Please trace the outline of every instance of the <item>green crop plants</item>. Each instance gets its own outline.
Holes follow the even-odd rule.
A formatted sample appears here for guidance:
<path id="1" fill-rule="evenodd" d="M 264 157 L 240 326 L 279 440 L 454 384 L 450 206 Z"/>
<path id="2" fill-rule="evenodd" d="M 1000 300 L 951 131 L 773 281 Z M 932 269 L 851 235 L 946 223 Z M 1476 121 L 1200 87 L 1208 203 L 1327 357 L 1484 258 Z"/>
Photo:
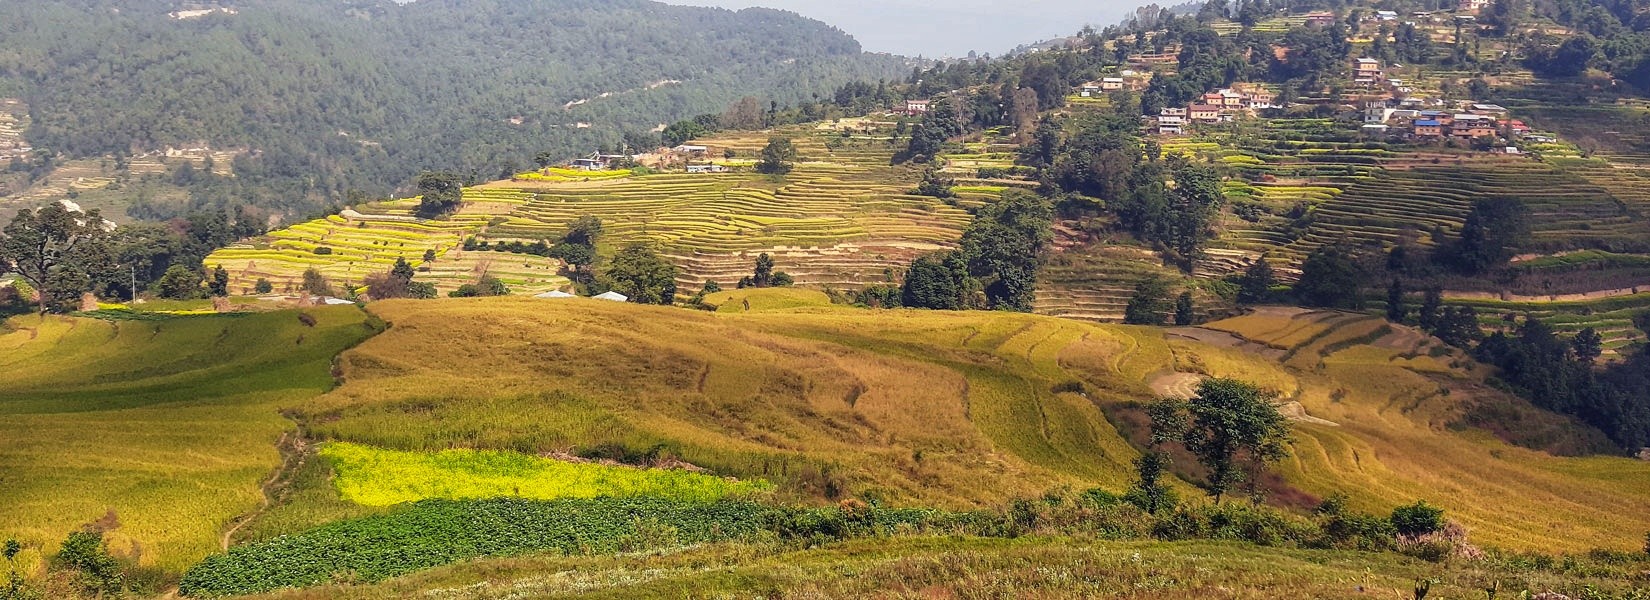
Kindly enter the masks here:
<path id="1" fill-rule="evenodd" d="M 502 451 L 450 450 L 433 453 L 403 452 L 335 441 L 322 448 L 321 455 L 330 461 L 336 474 L 334 483 L 340 494 L 350 501 L 369 506 L 386 506 L 432 498 L 453 499 L 474 499 L 509 496 L 534 499 L 653 496 L 686 501 L 710 501 L 733 495 L 747 495 L 772 488 L 765 482 L 740 482 L 686 471 L 639 468 L 567 462 Z"/>

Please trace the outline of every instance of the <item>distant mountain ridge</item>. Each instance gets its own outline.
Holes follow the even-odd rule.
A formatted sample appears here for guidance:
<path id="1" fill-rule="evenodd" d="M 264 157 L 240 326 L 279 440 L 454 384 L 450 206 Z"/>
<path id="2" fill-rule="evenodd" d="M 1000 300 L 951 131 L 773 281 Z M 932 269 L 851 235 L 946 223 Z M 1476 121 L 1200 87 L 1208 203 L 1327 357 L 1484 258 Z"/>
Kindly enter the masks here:
<path id="1" fill-rule="evenodd" d="M 901 75 L 909 69 L 903 58 L 863 53 L 855 40 L 836 28 L 786 12 L 764 9 L 730 10 L 666 5 L 644 0 L 424 0 L 408 4 L 379 0 L 245 0 L 218 3 L 91 0 L 0 0 L 0 96 L 21 96 L 32 109 L 32 145 L 69 156 L 94 156 L 198 144 L 253 149 L 236 174 L 280 187 L 279 193 L 255 190 L 287 212 L 319 206 L 355 190 L 381 195 L 426 167 L 479 171 L 489 176 L 510 163 L 521 165 L 540 150 L 568 155 L 695 114 L 717 111 L 746 94 L 785 104 L 828 94 L 841 83 Z"/>

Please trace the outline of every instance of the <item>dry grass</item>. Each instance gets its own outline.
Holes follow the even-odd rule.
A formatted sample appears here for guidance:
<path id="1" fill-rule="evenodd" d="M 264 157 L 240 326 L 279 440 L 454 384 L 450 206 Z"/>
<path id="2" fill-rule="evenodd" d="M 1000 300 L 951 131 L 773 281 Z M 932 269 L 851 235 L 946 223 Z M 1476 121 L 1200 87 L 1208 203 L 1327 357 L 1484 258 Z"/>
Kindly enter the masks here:
<path id="1" fill-rule="evenodd" d="M 1309 414 L 1341 425 L 1297 425 L 1293 457 L 1282 466 L 1285 479 L 1309 495 L 1349 493 L 1355 507 L 1377 513 L 1422 498 L 1444 506 L 1482 543 L 1528 549 L 1636 548 L 1650 520 L 1650 464 L 1618 458 L 1563 458 L 1512 446 L 1482 431 L 1457 426 L 1471 396 L 1496 393 L 1474 383 L 1479 375 L 1449 368 L 1443 361 L 1361 342 L 1384 331 L 1380 321 L 1338 314 L 1259 315 L 1220 322 L 1215 326 L 1275 340 L 1298 340 L 1288 367 L 1246 349 L 1164 340 L 1160 329 L 1084 324 L 1029 315 L 858 310 L 824 305 L 802 291 L 736 291 L 717 299 L 740 307 L 733 312 L 714 314 L 583 301 L 549 303 L 509 299 L 376 304 L 395 329 L 345 356 L 351 383 L 325 398 L 313 411 L 320 434 L 414 451 L 477 446 L 537 452 L 619 444 L 640 451 L 657 445 L 719 473 L 775 480 L 781 497 L 818 500 L 843 495 L 874 495 L 899 504 L 982 507 L 1058 485 L 1126 487 L 1135 451 L 1102 412 L 1117 403 L 1150 399 L 1149 379 L 1174 367 L 1254 380 L 1299 400 Z M 1054 386 L 1081 381 L 1084 393 L 1053 393 Z"/>

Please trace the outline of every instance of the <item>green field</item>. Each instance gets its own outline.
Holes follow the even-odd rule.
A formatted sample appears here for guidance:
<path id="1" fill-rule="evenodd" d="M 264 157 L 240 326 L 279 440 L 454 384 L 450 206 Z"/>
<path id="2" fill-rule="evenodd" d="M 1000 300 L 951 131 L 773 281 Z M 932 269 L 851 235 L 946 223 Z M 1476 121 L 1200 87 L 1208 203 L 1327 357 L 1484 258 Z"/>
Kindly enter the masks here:
<path id="1" fill-rule="evenodd" d="M 353 306 L 306 310 L 317 324 L 306 327 L 294 312 L 110 322 L 83 318 L 25 316 L 10 319 L 0 331 L 0 368 L 9 374 L 0 394 L 0 463 L 0 535 L 17 537 L 26 544 L 25 560 L 36 561 L 43 549 L 53 551 L 66 532 L 102 520 L 116 551 L 141 564 L 177 571 L 219 548 L 221 535 L 237 517 L 258 510 L 263 497 L 259 486 L 282 462 L 275 445 L 292 426 L 278 411 L 322 393 L 333 384 L 327 368 L 334 355 L 374 332 L 368 317 Z"/>
<path id="2" fill-rule="evenodd" d="M 498 451 L 450 450 L 427 454 L 393 451 L 340 442 L 328 444 L 319 453 L 332 464 L 335 488 L 345 500 L 368 506 L 387 506 L 428 499 L 475 499 L 510 497 L 535 499 L 654 496 L 693 501 L 709 501 L 736 494 L 748 495 L 771 487 L 762 482 L 742 483 L 681 470 L 641 469 L 620 466 L 576 463 Z"/>

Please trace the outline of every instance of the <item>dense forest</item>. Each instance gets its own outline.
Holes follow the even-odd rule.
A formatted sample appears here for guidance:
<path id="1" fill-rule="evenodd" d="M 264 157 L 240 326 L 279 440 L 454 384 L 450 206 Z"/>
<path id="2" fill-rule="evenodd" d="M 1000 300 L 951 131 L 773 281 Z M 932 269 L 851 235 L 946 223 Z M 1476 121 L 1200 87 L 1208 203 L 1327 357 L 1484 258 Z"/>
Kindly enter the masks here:
<path id="1" fill-rule="evenodd" d="M 670 6 L 644 0 L 428 0 L 402 5 L 383 0 L 247 0 L 224 5 L 235 10 L 176 20 L 170 13 L 199 3 L 92 0 L 0 0 L 0 96 L 21 95 L 32 109 L 29 139 L 37 149 L 68 157 L 127 154 L 200 144 L 250 150 L 234 164 L 238 185 L 196 197 L 195 206 L 150 208 L 150 219 L 218 205 L 250 203 L 285 214 L 303 214 L 362 195 L 386 195 L 426 168 L 456 171 L 477 179 L 494 177 L 546 150 L 563 157 L 640 139 L 660 124 L 721 109 L 743 96 L 760 96 L 766 103 L 794 104 L 819 97 L 848 81 L 879 79 L 906 71 L 904 59 L 862 53 L 857 42 L 836 28 L 789 13 L 765 9 L 729 10 Z"/>

